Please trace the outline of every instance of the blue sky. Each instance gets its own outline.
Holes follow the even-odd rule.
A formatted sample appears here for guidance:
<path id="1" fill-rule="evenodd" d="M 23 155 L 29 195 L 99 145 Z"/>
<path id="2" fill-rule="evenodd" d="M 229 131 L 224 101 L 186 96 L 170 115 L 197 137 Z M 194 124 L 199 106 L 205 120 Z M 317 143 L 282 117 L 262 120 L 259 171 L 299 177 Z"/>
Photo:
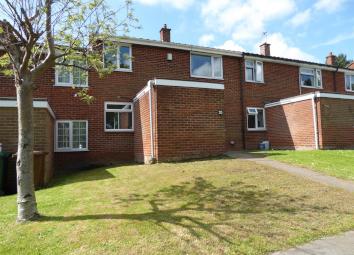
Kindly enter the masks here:
<path id="1" fill-rule="evenodd" d="M 304 0 L 203 0 L 133 0 L 135 11 L 135 15 L 139 18 L 142 29 L 131 31 L 130 36 L 152 39 L 159 39 L 159 30 L 165 22 L 172 30 L 172 41 L 177 42 L 236 50 L 241 50 L 258 53 L 258 45 L 266 40 L 262 32 L 267 31 L 267 41 L 272 44 L 271 49 L 271 54 L 277 56 L 308 60 L 318 62 L 323 62 L 327 54 L 332 50 L 334 54 L 345 53 L 349 59 L 354 59 L 354 0 L 316 0 L 312 1 Z M 110 0 L 113 6 L 118 6 L 117 0 Z"/>

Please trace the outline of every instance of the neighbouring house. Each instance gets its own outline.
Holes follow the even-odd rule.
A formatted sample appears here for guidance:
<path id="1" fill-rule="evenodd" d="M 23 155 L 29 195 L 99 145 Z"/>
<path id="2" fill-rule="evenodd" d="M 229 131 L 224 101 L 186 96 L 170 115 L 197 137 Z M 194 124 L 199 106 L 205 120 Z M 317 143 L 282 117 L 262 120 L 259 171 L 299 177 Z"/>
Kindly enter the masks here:
<path id="1" fill-rule="evenodd" d="M 47 150 L 56 172 L 124 161 L 155 162 L 218 155 L 230 150 L 257 149 L 261 141 L 269 141 L 272 148 L 301 149 L 354 148 L 354 70 L 350 68 L 336 68 L 333 53 L 326 58 L 326 64 L 322 64 L 271 56 L 270 44 L 265 43 L 260 46 L 260 54 L 255 54 L 174 43 L 170 41 L 170 30 L 165 26 L 160 31 L 161 41 L 132 38 L 117 38 L 117 48 L 103 51 L 105 64 L 113 63 L 118 65 L 117 70 L 103 78 L 93 71 L 86 73 L 80 69 L 70 71 L 62 67 L 53 68 L 37 81 L 39 88 L 35 93 L 35 142 L 38 149 Z M 0 76 L 0 141 L 6 150 L 16 151 L 16 115 L 15 90 L 12 79 Z M 89 88 L 90 94 L 95 97 L 95 103 L 88 105 L 79 101 L 72 86 Z"/>

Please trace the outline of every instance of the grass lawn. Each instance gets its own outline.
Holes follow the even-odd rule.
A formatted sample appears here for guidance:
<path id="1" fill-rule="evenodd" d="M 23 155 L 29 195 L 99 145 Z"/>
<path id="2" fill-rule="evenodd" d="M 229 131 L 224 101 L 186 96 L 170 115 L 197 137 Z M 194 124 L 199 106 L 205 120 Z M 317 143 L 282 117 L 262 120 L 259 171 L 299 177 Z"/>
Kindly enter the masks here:
<path id="1" fill-rule="evenodd" d="M 354 150 L 324 150 L 302 151 L 295 151 L 278 151 L 258 152 L 272 159 L 292 164 L 309 168 L 330 175 L 341 178 L 350 180 L 354 180 Z"/>
<path id="2" fill-rule="evenodd" d="M 180 163 L 157 164 L 149 166 L 135 165 L 98 169 L 84 172 L 56 180 L 52 187 L 36 192 L 40 212 L 45 216 L 40 221 L 21 225 L 15 223 L 16 211 L 16 196 L 0 197 L 0 254 L 209 254 L 263 254 L 297 245 L 327 235 L 331 235 L 354 228 L 354 194 L 311 182 L 289 174 L 250 162 L 236 159 L 213 159 L 209 160 Z"/>

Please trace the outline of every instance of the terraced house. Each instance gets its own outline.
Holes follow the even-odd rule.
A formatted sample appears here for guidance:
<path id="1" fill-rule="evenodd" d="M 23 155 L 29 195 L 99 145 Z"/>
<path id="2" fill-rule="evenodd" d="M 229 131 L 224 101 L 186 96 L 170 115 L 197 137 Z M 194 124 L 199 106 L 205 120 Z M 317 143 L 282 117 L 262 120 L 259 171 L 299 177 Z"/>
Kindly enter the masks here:
<path id="1" fill-rule="evenodd" d="M 80 69 L 68 70 L 61 67 L 50 70 L 37 83 L 42 84 L 35 94 L 34 108 L 35 120 L 35 148 L 48 151 L 47 165 L 58 171 L 124 161 L 152 162 L 218 155 L 230 150 L 256 149 L 262 141 L 269 141 L 272 148 L 301 149 L 354 148 L 354 70 L 349 68 L 338 68 L 334 65 L 335 56 L 331 54 L 326 58 L 326 65 L 271 56 L 270 44 L 265 43 L 260 46 L 260 54 L 255 54 L 174 43 L 170 41 L 170 29 L 165 26 L 160 31 L 161 41 L 132 38 L 118 38 L 115 50 L 106 50 L 103 55 L 106 64 L 113 63 L 119 66 L 114 72 L 102 78 L 92 70 L 87 75 Z M 17 125 L 15 91 L 12 78 L 1 76 L 0 81 L 0 142 L 5 150 L 15 152 L 17 144 Z M 84 104 L 76 97 L 72 85 L 79 87 L 88 87 L 95 100 L 93 104 Z"/>

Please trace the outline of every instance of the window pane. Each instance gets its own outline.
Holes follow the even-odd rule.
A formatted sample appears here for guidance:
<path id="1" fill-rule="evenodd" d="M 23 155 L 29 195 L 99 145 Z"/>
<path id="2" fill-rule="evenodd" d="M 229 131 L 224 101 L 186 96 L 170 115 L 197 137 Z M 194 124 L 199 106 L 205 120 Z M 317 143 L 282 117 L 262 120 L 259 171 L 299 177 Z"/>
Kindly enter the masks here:
<path id="1" fill-rule="evenodd" d="M 73 148 L 78 149 L 85 149 L 87 148 L 86 139 L 86 122 L 73 122 Z"/>
<path id="2" fill-rule="evenodd" d="M 106 128 L 107 130 L 111 130 L 118 129 L 119 125 L 118 126 L 119 118 L 119 113 L 115 112 L 106 112 Z"/>
<path id="3" fill-rule="evenodd" d="M 222 58 L 220 57 L 213 57 L 214 61 L 214 76 L 218 78 L 222 78 Z"/>
<path id="4" fill-rule="evenodd" d="M 246 60 L 245 63 L 246 63 L 246 67 L 254 68 L 254 61 Z"/>
<path id="5" fill-rule="evenodd" d="M 195 55 L 191 55 L 191 62 L 192 74 L 196 76 L 212 77 L 211 56 Z"/>
<path id="6" fill-rule="evenodd" d="M 351 83 L 350 81 L 351 85 L 351 91 L 354 91 L 354 75 L 349 76 L 351 77 Z"/>
<path id="7" fill-rule="evenodd" d="M 73 70 L 73 84 L 76 85 L 87 85 L 87 71 L 84 70 L 77 67 L 74 67 Z M 81 66 L 83 66 L 83 63 L 81 63 L 75 60 L 74 65 Z"/>
<path id="8" fill-rule="evenodd" d="M 246 68 L 246 80 L 249 81 L 254 81 L 254 69 L 252 68 Z"/>
<path id="9" fill-rule="evenodd" d="M 132 129 L 132 113 L 130 112 L 123 112 L 119 113 L 119 129 Z"/>
<path id="10" fill-rule="evenodd" d="M 104 53 L 104 63 L 105 67 L 110 67 L 115 68 L 117 65 L 117 49 L 114 47 L 106 47 Z"/>
<path id="11" fill-rule="evenodd" d="M 345 84 L 346 90 L 350 90 L 351 88 L 351 81 L 350 80 L 351 76 L 349 75 L 345 75 Z"/>
<path id="12" fill-rule="evenodd" d="M 58 83 L 69 84 L 70 82 L 70 71 L 68 67 L 63 66 L 59 66 L 57 67 L 58 77 Z"/>
<path id="13" fill-rule="evenodd" d="M 321 70 L 316 70 L 316 86 L 318 87 L 322 87 L 322 79 Z"/>
<path id="14" fill-rule="evenodd" d="M 301 74 L 305 74 L 314 75 L 315 74 L 314 69 L 302 68 L 301 69 Z"/>
<path id="15" fill-rule="evenodd" d="M 265 127 L 264 123 L 264 119 L 263 112 L 265 110 L 258 109 L 257 120 L 257 127 L 259 128 L 263 128 Z"/>
<path id="16" fill-rule="evenodd" d="M 256 62 L 256 81 L 261 82 L 263 81 L 263 66 L 262 62 Z"/>
<path id="17" fill-rule="evenodd" d="M 119 51 L 120 57 L 120 66 L 118 67 L 125 69 L 130 69 L 131 65 L 131 58 L 130 51 L 130 47 L 126 46 L 120 46 L 120 53 Z"/>
<path id="18" fill-rule="evenodd" d="M 256 128 L 256 115 L 248 115 L 248 127 L 249 129 Z"/>
<path id="19" fill-rule="evenodd" d="M 70 146 L 70 124 L 66 122 L 62 122 L 57 124 L 58 129 L 57 146 L 59 148 L 69 148 Z"/>
<path id="20" fill-rule="evenodd" d="M 300 76 L 301 80 L 301 85 L 306 86 L 314 86 L 314 75 L 301 74 Z"/>

